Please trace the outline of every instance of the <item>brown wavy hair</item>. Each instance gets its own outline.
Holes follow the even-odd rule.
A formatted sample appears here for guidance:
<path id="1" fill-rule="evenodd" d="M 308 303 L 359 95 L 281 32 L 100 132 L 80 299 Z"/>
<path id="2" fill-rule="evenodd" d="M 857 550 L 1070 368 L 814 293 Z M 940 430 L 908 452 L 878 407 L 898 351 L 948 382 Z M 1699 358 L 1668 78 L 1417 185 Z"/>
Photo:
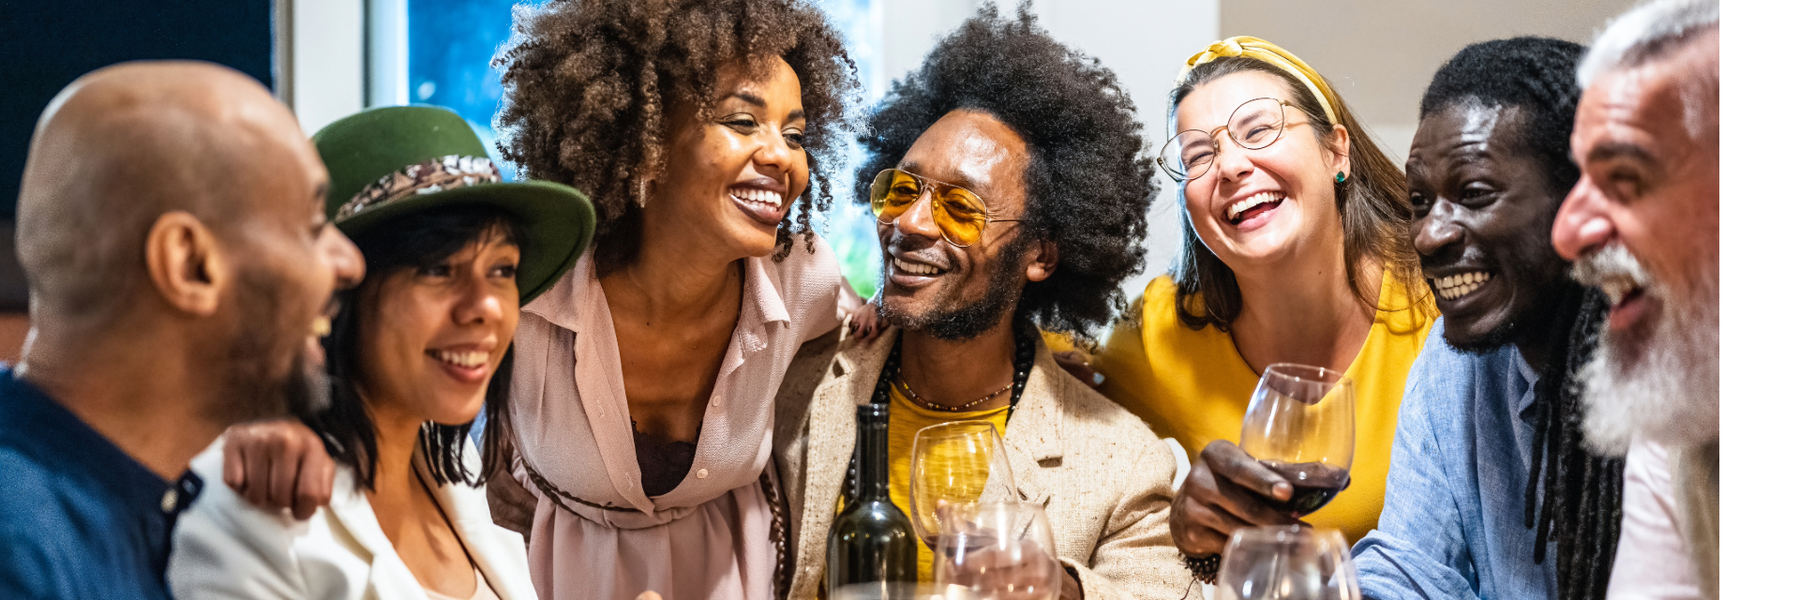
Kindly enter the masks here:
<path id="1" fill-rule="evenodd" d="M 1419 264 L 1409 233 L 1411 210 L 1404 173 L 1385 156 L 1329 82 L 1320 89 L 1337 109 L 1339 120 L 1348 132 L 1350 169 L 1345 183 L 1335 184 L 1336 207 L 1344 227 L 1344 258 L 1349 285 L 1365 304 L 1379 309 L 1379 298 L 1368 295 L 1358 278 L 1364 260 L 1374 258 L 1408 290 L 1408 297 L 1421 301 L 1426 293 Z M 1177 315 L 1187 327 L 1198 330 L 1210 325 L 1227 332 L 1244 305 L 1233 271 L 1206 247 L 1191 227 L 1183 227 L 1183 258 L 1173 276 L 1177 285 Z M 1196 66 L 1170 94 L 1168 121 L 1174 134 L 1175 107 L 1199 85 L 1238 72 L 1268 73 L 1284 82 L 1295 106 L 1307 114 L 1316 138 L 1327 145 L 1334 128 L 1316 98 L 1302 82 L 1276 66 L 1248 57 L 1226 57 Z M 1191 220 L 1184 200 L 1181 204 L 1183 217 Z"/>
<path id="2" fill-rule="evenodd" d="M 495 120 L 501 156 L 517 165 L 524 177 L 568 184 L 589 196 L 598 216 L 594 246 L 598 275 L 628 265 L 637 258 L 648 182 L 665 170 L 668 108 L 683 103 L 700 107 L 700 118 L 708 118 L 720 69 L 738 65 L 759 78 L 769 66 L 749 59 L 766 56 L 783 58 L 799 77 L 808 126 L 802 138 L 812 179 L 778 230 L 776 261 L 790 253 L 795 233 L 804 236 L 809 252 L 813 241 L 812 213 L 829 210 L 831 195 L 825 173 L 840 166 L 837 139 L 845 133 L 847 98 L 858 89 L 856 74 L 841 37 L 816 7 L 793 0 L 552 0 L 539 7 L 516 7 L 513 37 L 492 63 L 503 71 L 504 100 Z"/>

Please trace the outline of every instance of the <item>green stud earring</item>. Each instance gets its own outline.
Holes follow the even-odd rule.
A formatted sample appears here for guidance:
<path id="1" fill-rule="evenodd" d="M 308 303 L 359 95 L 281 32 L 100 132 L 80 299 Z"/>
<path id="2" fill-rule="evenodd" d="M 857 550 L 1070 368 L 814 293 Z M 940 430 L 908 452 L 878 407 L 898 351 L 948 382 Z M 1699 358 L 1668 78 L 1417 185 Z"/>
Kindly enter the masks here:
<path id="1" fill-rule="evenodd" d="M 1345 182 L 1347 178 L 1344 172 L 1340 171 L 1336 173 L 1335 180 L 1336 183 L 1341 184 Z"/>

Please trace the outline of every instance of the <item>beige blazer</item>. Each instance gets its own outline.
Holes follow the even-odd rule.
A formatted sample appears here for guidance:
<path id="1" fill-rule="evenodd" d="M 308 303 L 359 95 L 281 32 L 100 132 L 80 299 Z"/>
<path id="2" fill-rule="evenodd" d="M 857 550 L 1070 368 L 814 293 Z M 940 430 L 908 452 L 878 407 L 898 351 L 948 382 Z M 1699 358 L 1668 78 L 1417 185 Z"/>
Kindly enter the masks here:
<path id="1" fill-rule="evenodd" d="M 205 483 L 201 495 L 177 523 L 168 577 L 175 599 L 246 598 L 293 600 L 429 600 L 384 533 L 366 496 L 355 486 L 352 469 L 339 465 L 334 481 L 331 502 L 305 521 L 296 521 L 288 512 L 272 513 L 252 507 L 221 482 L 222 443 L 217 442 L 190 465 Z M 432 490 L 490 586 L 502 600 L 536 600 L 521 536 L 492 523 L 483 489 L 450 483 Z M 470 445 L 463 452 L 471 473 L 480 472 L 479 451 Z"/>
<path id="2" fill-rule="evenodd" d="M 1190 579 L 1168 529 L 1174 462 L 1169 448 L 1140 420 L 1058 368 L 1049 349 L 1041 339 L 1027 386 L 1005 432 L 1004 443 L 1023 500 L 1044 503 L 1060 558 L 1075 570 L 1086 599 L 1180 599 Z M 801 600 L 816 597 L 824 570 L 826 541 L 855 442 L 855 405 L 868 403 L 898 331 L 895 327 L 870 343 L 849 339 L 845 327 L 802 345 L 776 397 L 774 448 L 788 516 L 788 599 Z"/>

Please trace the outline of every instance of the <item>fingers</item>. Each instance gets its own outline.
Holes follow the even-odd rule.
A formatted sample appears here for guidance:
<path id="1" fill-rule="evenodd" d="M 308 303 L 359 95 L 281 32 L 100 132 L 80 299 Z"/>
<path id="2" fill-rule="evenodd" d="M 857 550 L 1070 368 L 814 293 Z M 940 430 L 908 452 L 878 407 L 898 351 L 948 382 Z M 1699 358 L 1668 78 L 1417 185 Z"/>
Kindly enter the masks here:
<path id="1" fill-rule="evenodd" d="M 311 511 L 328 500 L 331 476 L 336 471 L 316 434 L 299 421 L 292 418 L 249 424 L 231 428 L 226 432 L 226 472 L 236 471 L 238 485 L 227 484 L 240 494 L 247 503 L 266 510 L 297 509 L 296 518 L 304 518 L 300 512 L 310 516 Z M 309 507 L 296 502 L 297 493 L 305 494 L 311 501 Z M 324 477 L 324 486 L 304 480 Z"/>
<path id="2" fill-rule="evenodd" d="M 1215 440 L 1202 451 L 1201 456 L 1212 472 L 1260 495 L 1284 502 L 1292 497 L 1292 485 L 1278 474 L 1264 466 L 1234 444 L 1223 440 Z"/>
<path id="3" fill-rule="evenodd" d="M 320 507 L 328 503 L 332 492 L 336 466 L 317 437 L 306 437 L 307 444 L 303 451 L 298 472 L 298 482 L 294 493 L 292 511 L 295 518 L 301 520 L 307 519 Z"/>
<path id="4" fill-rule="evenodd" d="M 662 600 L 662 598 L 656 591 L 647 590 L 636 596 L 635 600 Z"/>
<path id="5" fill-rule="evenodd" d="M 245 494 L 244 446 L 242 442 L 242 436 L 233 433 L 243 426 L 232 426 L 226 430 L 223 451 L 222 480 L 227 487 L 241 496 Z"/>

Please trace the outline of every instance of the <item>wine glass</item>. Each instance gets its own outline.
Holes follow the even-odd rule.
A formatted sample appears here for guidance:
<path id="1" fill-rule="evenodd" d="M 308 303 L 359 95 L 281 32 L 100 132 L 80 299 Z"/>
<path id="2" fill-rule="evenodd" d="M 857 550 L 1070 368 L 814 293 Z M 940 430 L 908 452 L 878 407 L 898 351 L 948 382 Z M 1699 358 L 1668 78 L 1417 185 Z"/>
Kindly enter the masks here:
<path id="1" fill-rule="evenodd" d="M 915 436 L 909 491 L 910 515 L 917 535 L 934 549 L 940 532 L 941 508 L 956 510 L 971 509 L 981 502 L 1010 502 L 1018 499 L 1015 482 L 999 434 L 991 422 L 970 420 L 944 423 L 920 429 Z"/>
<path id="2" fill-rule="evenodd" d="M 1320 530 L 1298 525 L 1243 528 L 1233 533 L 1225 548 L 1217 575 L 1216 600 L 1360 600 L 1360 588 L 1357 582 L 1353 563 L 1342 535 L 1337 530 Z"/>
<path id="3" fill-rule="evenodd" d="M 1326 505 L 1349 483 L 1354 445 L 1354 393 L 1351 379 L 1333 370 L 1290 363 L 1277 363 L 1267 367 L 1252 396 L 1244 419 L 1239 446 L 1247 453 L 1289 481 L 1294 491 L 1289 501 L 1270 505 L 1297 518 L 1314 512 Z"/>
<path id="4" fill-rule="evenodd" d="M 1042 505 L 1015 501 L 942 510 L 945 519 L 940 550 L 934 558 L 935 581 L 947 589 L 980 600 L 1052 600 L 1058 597 L 1062 583 L 1063 569 L 1056 557 L 1053 535 Z"/>

